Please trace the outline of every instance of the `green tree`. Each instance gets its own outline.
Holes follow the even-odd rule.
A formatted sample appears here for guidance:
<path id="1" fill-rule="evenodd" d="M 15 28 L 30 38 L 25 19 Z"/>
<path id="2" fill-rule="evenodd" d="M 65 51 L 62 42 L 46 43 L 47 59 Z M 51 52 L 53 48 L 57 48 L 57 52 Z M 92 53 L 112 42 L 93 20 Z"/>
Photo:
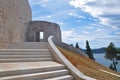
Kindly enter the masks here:
<path id="1" fill-rule="evenodd" d="M 69 45 L 74 47 L 74 45 L 72 44 Z"/>
<path id="2" fill-rule="evenodd" d="M 79 49 L 80 49 L 80 48 L 78 44 L 78 43 L 77 41 L 75 47 Z"/>
<path id="3" fill-rule="evenodd" d="M 104 50 L 106 50 L 105 55 L 106 58 L 111 60 L 112 61 L 113 69 L 113 70 L 117 71 L 116 65 L 118 64 L 117 59 L 117 49 L 114 44 L 115 43 L 110 42 L 110 43 L 106 49 Z"/>
<path id="4" fill-rule="evenodd" d="M 95 59 L 92 52 L 90 47 L 89 44 L 88 40 L 86 40 L 86 53 L 89 57 L 90 58 L 94 60 L 95 60 Z"/>
<path id="5" fill-rule="evenodd" d="M 117 48 L 117 54 L 120 54 L 120 48 Z"/>
<path id="6" fill-rule="evenodd" d="M 117 48 L 117 60 L 120 60 L 120 48 Z"/>

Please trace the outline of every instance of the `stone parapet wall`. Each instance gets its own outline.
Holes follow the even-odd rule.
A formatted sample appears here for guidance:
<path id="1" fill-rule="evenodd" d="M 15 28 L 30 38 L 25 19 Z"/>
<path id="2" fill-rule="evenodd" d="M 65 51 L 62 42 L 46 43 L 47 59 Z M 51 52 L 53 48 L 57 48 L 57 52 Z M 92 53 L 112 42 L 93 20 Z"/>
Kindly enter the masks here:
<path id="1" fill-rule="evenodd" d="M 25 35 L 26 29 L 28 25 L 28 24 L 31 20 L 32 14 L 28 1 L 29 0 L 0 0 L 0 48 L 5 48 L 7 47 L 9 43 L 14 42 L 21 42 L 26 41 L 26 37 Z"/>

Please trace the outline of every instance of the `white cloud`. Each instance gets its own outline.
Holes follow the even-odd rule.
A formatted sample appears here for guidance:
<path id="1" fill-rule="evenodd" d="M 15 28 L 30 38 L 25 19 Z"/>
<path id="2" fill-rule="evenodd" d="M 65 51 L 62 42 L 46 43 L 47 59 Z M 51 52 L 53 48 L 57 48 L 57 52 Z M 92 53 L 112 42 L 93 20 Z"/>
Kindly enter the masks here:
<path id="1" fill-rule="evenodd" d="M 68 14 L 71 16 L 79 18 L 85 18 L 87 17 L 77 14 L 77 12 L 69 12 Z"/>
<path id="2" fill-rule="evenodd" d="M 40 6 L 45 7 L 48 6 L 44 4 Z"/>
<path id="3" fill-rule="evenodd" d="M 88 29 L 94 29 L 94 27 L 85 27 Z"/>
<path id="4" fill-rule="evenodd" d="M 114 26 L 110 26 L 115 30 L 118 30 L 118 27 Z"/>
<path id="5" fill-rule="evenodd" d="M 52 0 L 29 0 L 30 4 L 32 5 L 36 5 L 41 4 L 39 5 L 44 5 L 44 3 L 46 3 Z"/>
<path id="6" fill-rule="evenodd" d="M 46 15 L 44 16 L 34 17 L 33 20 L 47 20 L 51 19 L 52 16 L 50 15 Z"/>
<path id="7" fill-rule="evenodd" d="M 117 44 L 115 45 L 118 46 L 120 45 L 116 45 L 118 44 L 118 40 L 120 39 L 118 36 L 110 35 L 109 36 L 109 32 L 104 30 L 103 28 L 103 30 L 98 28 L 96 31 L 88 31 L 90 32 L 85 31 L 81 31 L 81 33 L 80 34 L 75 31 L 72 30 L 68 31 L 62 31 L 62 38 L 63 42 L 65 42 L 69 44 L 77 42 L 79 42 L 81 47 L 84 48 L 85 48 L 85 41 L 88 40 L 90 42 L 91 48 L 98 48 L 107 46 L 110 42 L 113 42 Z M 88 34 L 89 33 L 91 34 Z"/>
<path id="8" fill-rule="evenodd" d="M 98 32 L 102 32 L 103 30 L 99 28 L 94 31 Z"/>
<path id="9" fill-rule="evenodd" d="M 59 22 L 58 24 L 63 25 L 64 23 L 63 22 Z"/>
<path id="10" fill-rule="evenodd" d="M 96 0 L 71 0 L 69 3 L 76 8 L 79 8 L 85 12 L 92 14 L 90 15 L 92 16 L 99 19 L 101 24 L 109 26 L 116 26 L 120 25 L 120 1 L 118 0 L 109 0 L 111 1 L 107 0 L 98 0 L 100 1 Z M 119 23 L 117 24 L 114 23 Z"/>
<path id="11" fill-rule="evenodd" d="M 71 16 L 74 14 L 70 13 L 68 14 Z"/>
<path id="12" fill-rule="evenodd" d="M 111 19 L 107 18 L 99 17 L 99 19 L 101 22 L 100 23 L 104 25 L 109 25 L 109 20 Z"/>
<path id="13" fill-rule="evenodd" d="M 119 35 L 120 35 L 120 32 L 117 32 L 114 34 Z"/>
<path id="14" fill-rule="evenodd" d="M 85 18 L 87 17 L 83 16 L 79 15 L 78 18 Z"/>
<path id="15" fill-rule="evenodd" d="M 88 34 L 90 32 L 86 31 L 81 31 L 85 34 Z"/>
<path id="16" fill-rule="evenodd" d="M 51 18 L 53 16 L 48 16 L 46 17 Z"/>
<path id="17" fill-rule="evenodd" d="M 111 34 L 110 30 L 105 30 L 109 28 L 104 29 L 106 28 L 100 27 L 95 27 L 97 28 L 91 27 L 87 27 L 83 29 L 84 30 L 78 29 L 70 30 L 62 31 L 62 40 L 67 43 L 69 44 L 73 43 L 78 42 L 80 43 L 81 47 L 85 47 L 85 41 L 88 40 L 91 44 L 91 48 L 98 48 L 107 46 L 110 42 L 116 43 L 114 44 L 117 46 L 119 46 L 120 46 L 120 45 L 118 45 L 118 43 L 120 39 L 119 34 L 120 32 L 119 31 L 115 33 L 113 33 Z M 117 35 L 112 35 L 112 34 L 116 34 Z M 78 30 L 79 32 L 80 33 L 77 32 Z M 89 29 L 91 30 L 86 30 Z"/>
<path id="18" fill-rule="evenodd" d="M 77 20 L 76 22 L 81 22 L 81 20 Z"/>
<path id="19" fill-rule="evenodd" d="M 49 2 L 51 0 L 40 0 L 44 2 Z"/>
<path id="20" fill-rule="evenodd" d="M 77 33 L 74 31 L 62 31 L 62 37 L 63 41 L 67 43 L 76 42 L 82 41 L 82 42 L 86 40 L 91 40 L 91 38 L 89 37 L 84 36 L 86 35 L 81 35 Z"/>

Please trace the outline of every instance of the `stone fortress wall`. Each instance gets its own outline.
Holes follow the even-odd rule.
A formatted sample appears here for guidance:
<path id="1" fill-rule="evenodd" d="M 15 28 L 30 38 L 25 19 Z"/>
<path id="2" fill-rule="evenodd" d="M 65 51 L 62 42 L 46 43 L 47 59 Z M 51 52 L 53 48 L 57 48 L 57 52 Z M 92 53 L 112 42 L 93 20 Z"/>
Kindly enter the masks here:
<path id="1" fill-rule="evenodd" d="M 25 34 L 28 23 L 31 21 L 32 13 L 29 5 L 28 0 L 0 0 L 0 48 L 5 48 L 7 47 L 9 43 L 14 42 L 21 42 L 25 41 L 25 36 L 26 38 Z"/>
<path id="2" fill-rule="evenodd" d="M 31 21 L 32 16 L 32 12 L 28 2 L 28 0 L 0 0 L 0 49 L 2 48 L 6 48 L 8 47 L 10 43 L 15 42 L 40 42 L 38 41 L 42 42 L 46 42 L 48 38 L 50 35 L 54 35 L 56 39 L 61 41 L 61 31 L 59 25 L 58 25 L 55 23 L 43 21 Z M 39 40 L 40 36 L 39 32 L 41 32 L 42 31 L 44 33 L 43 38 L 42 40 Z"/>

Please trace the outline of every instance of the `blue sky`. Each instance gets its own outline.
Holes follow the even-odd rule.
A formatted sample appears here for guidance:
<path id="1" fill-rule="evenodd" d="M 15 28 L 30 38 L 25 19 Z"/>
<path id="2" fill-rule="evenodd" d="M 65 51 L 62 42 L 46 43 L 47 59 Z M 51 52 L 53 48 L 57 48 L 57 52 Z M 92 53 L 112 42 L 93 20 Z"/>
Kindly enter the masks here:
<path id="1" fill-rule="evenodd" d="M 80 47 L 83 48 L 85 48 L 85 41 L 88 40 L 90 40 L 89 41 L 91 48 L 97 48 L 109 46 L 107 45 L 111 42 L 112 42 L 117 46 L 115 47 L 120 47 L 120 1 L 118 0 L 79 0 L 29 0 L 32 10 L 32 20 L 40 20 L 52 22 L 59 24 L 61 28 L 62 32 L 62 38 L 63 42 L 65 42 L 69 44 L 74 44 L 77 42 L 78 42 Z"/>

